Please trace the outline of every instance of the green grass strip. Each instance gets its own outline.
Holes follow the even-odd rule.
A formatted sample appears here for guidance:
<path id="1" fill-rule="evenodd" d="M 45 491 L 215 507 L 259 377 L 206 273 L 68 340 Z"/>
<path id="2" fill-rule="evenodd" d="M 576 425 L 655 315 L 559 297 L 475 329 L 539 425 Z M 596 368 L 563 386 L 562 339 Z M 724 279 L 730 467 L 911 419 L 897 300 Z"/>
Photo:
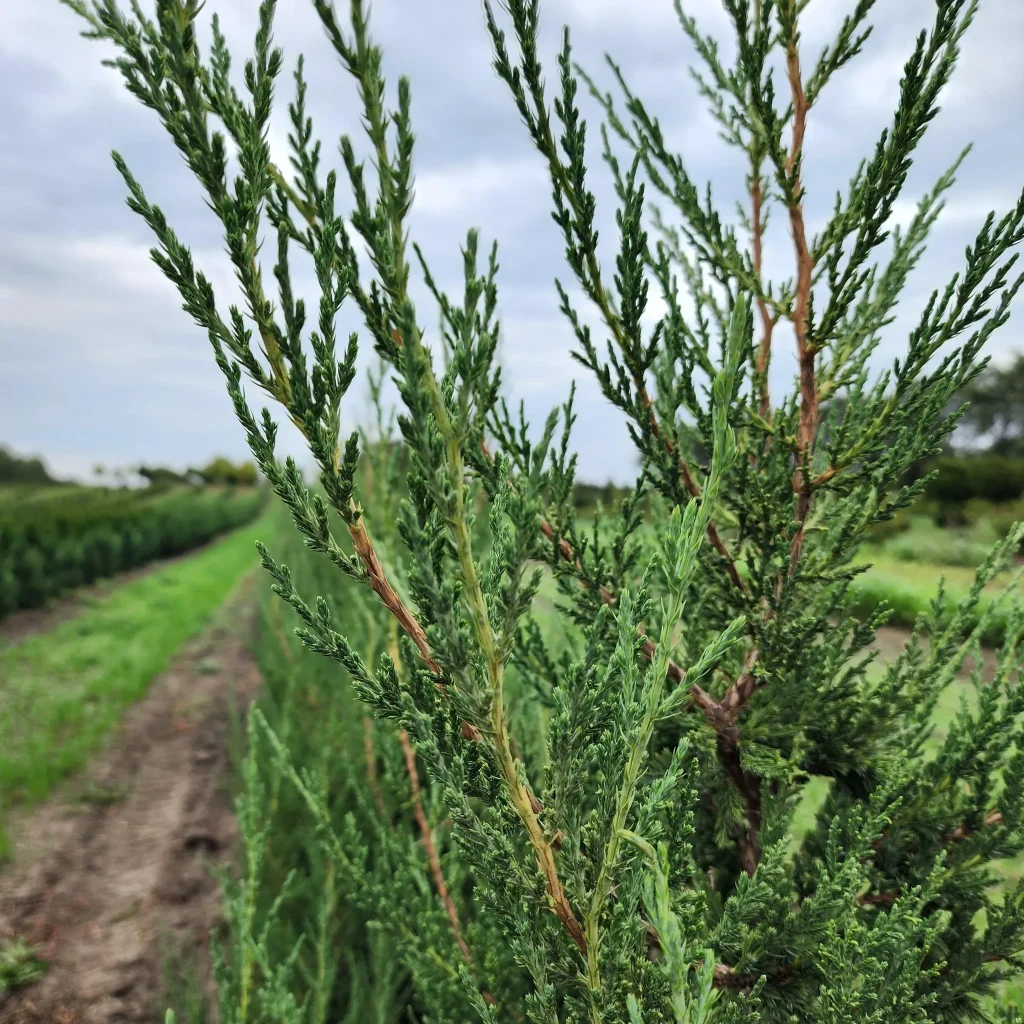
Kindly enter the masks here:
<path id="1" fill-rule="evenodd" d="M 254 541 L 267 533 L 267 515 L 199 552 L 111 591 L 78 615 L 46 632 L 0 651 L 0 858 L 7 852 L 2 818 L 6 808 L 40 802 L 69 774 L 81 768 L 128 707 L 144 694 L 152 680 L 163 671 L 182 644 L 199 632 L 247 570 L 258 564 Z"/>
<path id="2" fill-rule="evenodd" d="M 869 570 L 852 581 L 850 590 L 856 613 L 865 616 L 872 614 L 883 601 L 893 609 L 889 625 L 911 628 L 920 614 L 926 613 L 937 593 L 940 577 L 946 580 L 946 608 L 951 612 L 966 598 L 975 576 L 973 569 L 925 564 L 897 562 L 876 551 L 864 550 L 857 561 L 872 563 Z M 1006 607 L 997 611 L 981 639 L 984 644 L 997 645 L 1002 641 L 1006 627 Z M 991 583 L 981 597 L 977 613 L 983 613 L 1002 593 L 1007 584 L 1012 581 L 1012 573 L 1007 572 Z M 969 619 L 970 625 L 977 620 L 977 614 Z"/>

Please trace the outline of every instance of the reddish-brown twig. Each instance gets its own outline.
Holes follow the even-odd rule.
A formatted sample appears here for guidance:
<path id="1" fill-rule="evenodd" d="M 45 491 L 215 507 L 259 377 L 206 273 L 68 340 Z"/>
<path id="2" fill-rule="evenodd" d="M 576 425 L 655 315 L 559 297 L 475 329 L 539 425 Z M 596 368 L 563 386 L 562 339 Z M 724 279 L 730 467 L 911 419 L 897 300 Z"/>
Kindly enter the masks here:
<path id="1" fill-rule="evenodd" d="M 792 317 L 797 346 L 801 402 L 797 439 L 797 465 L 794 472 L 793 487 L 797 497 L 796 521 L 800 524 L 792 542 L 790 556 L 790 571 L 794 571 L 802 552 L 813 490 L 809 476 L 818 424 L 820 404 L 815 360 L 817 349 L 809 335 L 809 317 L 814 264 L 808 245 L 804 220 L 802 194 L 802 151 L 809 105 L 803 87 L 799 54 L 794 30 L 786 48 L 786 69 L 793 100 L 793 123 L 791 148 L 786 167 L 791 183 L 791 197 L 787 205 L 796 259 L 796 276 Z"/>
<path id="2" fill-rule="evenodd" d="M 399 734 L 411 790 L 411 799 L 414 815 L 420 830 L 435 886 L 448 918 L 455 940 L 466 963 L 471 966 L 473 962 L 472 955 L 462 935 L 457 909 L 447 887 L 431 829 L 423 808 L 418 773 L 413 749 L 406 730 L 402 729 Z"/>

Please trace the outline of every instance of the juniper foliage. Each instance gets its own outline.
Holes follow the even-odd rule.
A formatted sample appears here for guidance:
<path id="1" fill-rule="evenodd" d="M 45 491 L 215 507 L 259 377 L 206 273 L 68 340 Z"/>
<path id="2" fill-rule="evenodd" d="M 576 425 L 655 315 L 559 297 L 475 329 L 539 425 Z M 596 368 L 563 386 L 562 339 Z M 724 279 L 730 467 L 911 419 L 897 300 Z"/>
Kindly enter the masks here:
<path id="1" fill-rule="evenodd" d="M 539 0 L 483 5 L 495 66 L 547 171 L 571 280 L 557 285 L 580 361 L 627 420 L 642 474 L 619 512 L 588 528 L 573 512 L 572 393 L 537 431 L 505 404 L 498 357 L 497 253 L 467 234 L 462 295 L 443 292 L 406 228 L 414 193 L 410 82 L 387 90 L 363 0 L 351 0 L 343 20 L 328 0 L 312 0 L 332 48 L 355 83 L 366 143 L 340 138 L 344 200 L 308 118 L 302 59 L 296 65 L 289 169 L 272 163 L 266 136 L 283 57 L 271 39 L 276 4 L 265 0 L 240 89 L 216 15 L 206 56 L 197 39 L 198 0 L 157 0 L 155 18 L 111 0 L 62 0 L 89 22 L 87 35 L 114 43 L 124 85 L 162 120 L 221 223 L 244 303 L 227 306 L 117 153 L 132 208 L 155 233 L 154 258 L 208 337 L 255 458 L 323 568 L 347 578 L 347 602 L 365 594 L 395 639 L 375 646 L 337 628 L 337 601 L 260 549 L 275 590 L 299 614 L 305 647 L 343 665 L 353 691 L 378 721 L 391 792 L 406 793 L 394 812 L 340 813 L 322 773 L 295 763 L 286 738 L 254 721 L 253 749 L 270 744 L 278 784 L 301 795 L 320 864 L 383 935 L 409 983 L 402 997 L 422 1019 L 623 1022 L 954 1022 L 1016 1018 L 987 998 L 1024 967 L 1024 882 L 1000 896 L 994 863 L 1024 850 L 1024 685 L 1019 658 L 1024 614 L 1011 586 L 982 614 L 979 596 L 1010 564 L 1024 527 L 994 547 L 965 603 L 950 615 L 940 594 L 898 659 L 879 667 L 870 645 L 886 608 L 864 621 L 854 616 L 848 591 L 865 531 L 914 502 L 927 480 L 904 484 L 907 468 L 937 450 L 958 422 L 950 401 L 984 366 L 983 349 L 1021 285 L 1013 250 L 1024 238 L 1024 204 L 986 219 L 956 276 L 926 301 L 901 357 L 879 374 L 874 356 L 965 154 L 958 154 L 903 228 L 890 226 L 916 151 L 935 114 L 978 4 L 940 0 L 905 65 L 894 118 L 813 236 L 805 217 L 804 136 L 818 98 L 869 43 L 871 0 L 856 0 L 833 42 L 809 65 L 799 39 L 806 0 L 723 0 L 735 36 L 733 64 L 677 0 L 680 25 L 701 58 L 695 85 L 745 166 L 749 201 L 731 222 L 690 176 L 659 123 L 611 60 L 612 93 L 575 64 L 567 28 L 550 88 L 538 53 Z M 342 408 L 355 378 L 359 335 L 338 339 L 335 319 L 348 302 L 398 389 L 403 488 L 376 488 L 374 509 L 358 485 L 374 452 L 357 433 L 341 438 Z M 303 1003 L 289 978 L 301 952 L 273 963 L 235 891 L 237 946 L 222 973 L 222 1011 L 230 1021 L 329 1019 L 313 979 Z M 930 714 L 999 609 L 1007 624 L 996 667 L 940 743 L 931 743 Z M 617 194 L 613 270 L 602 266 L 581 91 L 600 105 L 603 156 Z M 319 470 L 319 488 L 309 488 L 293 460 L 277 458 L 274 415 L 251 409 L 243 378 L 271 398 L 303 435 Z M 769 215 L 785 218 L 792 245 L 792 276 L 768 281 L 762 259 Z M 311 259 L 321 296 L 311 324 L 290 283 L 294 252 Z M 788 394 L 770 393 L 770 361 L 781 343 L 795 345 L 798 375 Z M 812 829 L 794 842 L 790 824 L 813 779 L 828 785 Z M 409 289 L 421 274 L 437 304 L 442 326 L 430 343 Z M 541 565 L 558 581 L 555 628 L 540 616 Z M 242 817 L 250 858 L 261 850 L 260 816 Z M 343 728 L 321 759 L 355 757 Z M 264 272 L 268 228 L 277 260 Z M 262 784 L 250 770 L 252 808 Z"/>

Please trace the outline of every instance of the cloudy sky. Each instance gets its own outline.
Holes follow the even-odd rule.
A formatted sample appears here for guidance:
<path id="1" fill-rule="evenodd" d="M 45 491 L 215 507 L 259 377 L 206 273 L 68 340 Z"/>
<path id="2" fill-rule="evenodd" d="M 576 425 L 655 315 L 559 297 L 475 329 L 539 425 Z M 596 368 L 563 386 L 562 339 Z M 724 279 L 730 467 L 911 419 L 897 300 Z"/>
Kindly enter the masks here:
<path id="1" fill-rule="evenodd" d="M 204 335 L 181 310 L 176 294 L 148 259 L 149 231 L 124 205 L 124 189 L 108 155 L 116 147 L 215 283 L 223 306 L 236 299 L 217 224 L 157 118 L 126 94 L 116 73 L 99 66 L 106 46 L 79 38 L 77 17 L 54 0 L 8 4 L 0 37 L 0 411 L 0 442 L 45 458 L 58 474 L 85 475 L 95 462 L 125 467 L 142 461 L 184 467 L 221 453 L 242 458 L 247 452 Z M 583 479 L 630 479 L 636 469 L 626 430 L 568 354 L 573 341 L 557 310 L 554 277 L 566 278 L 542 165 L 494 73 L 479 0 L 374 0 L 372 23 L 391 83 L 403 72 L 412 78 L 417 200 L 411 226 L 442 283 L 457 284 L 460 244 L 471 225 L 499 243 L 503 356 L 509 394 L 537 418 L 563 399 L 574 376 L 580 381 L 577 447 Z M 900 217 L 968 142 L 975 143 L 924 260 L 912 281 L 880 355 L 886 363 L 898 354 L 929 290 L 961 267 L 963 253 L 988 211 L 1009 208 L 1024 183 L 1024 100 L 1024 5 L 1018 0 L 984 0 L 939 118 L 921 147 Z M 740 195 L 744 168 L 720 140 L 685 71 L 693 58 L 668 0 L 544 0 L 544 52 L 553 54 L 562 22 L 572 25 L 578 59 L 600 77 L 603 54 L 610 51 L 684 158 L 695 181 L 710 180 L 725 212 Z M 932 0 L 878 0 L 869 51 L 839 75 L 812 114 L 805 144 L 810 226 L 819 228 L 831 202 L 891 117 L 903 63 L 935 8 Z M 359 132 L 353 81 L 339 69 L 307 0 L 279 0 L 276 34 L 290 71 L 299 52 L 306 55 L 311 114 L 329 160 L 339 131 Z M 209 0 L 203 17 L 218 10 L 240 66 L 251 45 L 258 0 Z M 812 0 L 804 24 L 805 65 L 829 39 L 853 0 Z M 791 246 L 779 218 L 765 257 L 769 271 L 790 274 Z M 718 0 L 689 0 L 688 7 L 732 51 Z M 1016 318 L 993 343 L 994 355 L 1024 347 L 1021 303 Z M 601 225 L 613 224 L 603 169 L 594 161 Z M 773 367 L 775 392 L 791 385 L 793 361 L 781 353 Z M 276 159 L 284 161 L 286 125 L 279 119 L 270 140 Z M 356 395 L 347 411 L 349 425 L 365 414 L 362 398 Z M 293 94 L 286 74 L 278 91 L 280 115 Z M 430 327 L 437 316 L 422 306 L 421 321 Z"/>

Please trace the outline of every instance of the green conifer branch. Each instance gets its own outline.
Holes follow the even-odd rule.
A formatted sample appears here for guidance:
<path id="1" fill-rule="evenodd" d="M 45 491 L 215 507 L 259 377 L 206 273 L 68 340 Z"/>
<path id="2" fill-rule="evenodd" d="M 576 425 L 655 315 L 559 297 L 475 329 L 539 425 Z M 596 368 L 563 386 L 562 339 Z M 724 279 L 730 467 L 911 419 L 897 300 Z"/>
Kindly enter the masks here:
<path id="1" fill-rule="evenodd" d="M 1022 965 L 1021 889 L 998 906 L 990 864 L 1024 851 L 1024 694 L 1018 676 L 1024 613 L 1011 597 L 981 602 L 1020 544 L 1019 530 L 998 546 L 954 611 L 941 592 L 901 657 L 876 679 L 868 649 L 886 611 L 861 619 L 850 596 L 869 528 L 910 505 L 925 485 L 906 472 L 935 451 L 957 422 L 956 392 L 978 372 L 985 343 L 1006 320 L 1023 281 L 1013 261 L 1024 236 L 1024 202 L 983 224 L 959 274 L 927 302 L 900 361 L 876 375 L 872 358 L 965 154 L 934 184 L 904 232 L 887 228 L 976 8 L 969 0 L 944 0 L 906 62 L 895 118 L 813 239 L 804 225 L 803 141 L 809 110 L 869 41 L 871 0 L 857 0 L 814 65 L 803 68 L 798 25 L 807 0 L 726 0 L 736 53 L 731 66 L 678 0 L 679 22 L 701 61 L 695 88 L 744 164 L 748 195 L 733 227 L 692 179 L 660 124 L 609 57 L 622 106 L 574 64 L 566 30 L 550 112 L 539 53 L 539 0 L 510 1 L 515 63 L 491 6 L 484 10 L 496 66 L 548 171 L 569 267 L 600 318 L 592 330 L 558 284 L 579 360 L 626 419 L 641 460 L 640 480 L 619 511 L 584 526 L 574 507 L 573 396 L 534 431 L 502 398 L 495 248 L 481 269 L 475 230 L 463 246 L 464 296 L 446 296 L 405 227 L 413 194 L 410 84 L 400 79 L 391 111 L 363 0 L 351 0 L 345 30 L 327 0 L 312 0 L 330 43 L 355 82 L 367 135 L 369 168 L 346 136 L 339 145 L 351 215 L 338 214 L 338 174 L 321 172 L 301 60 L 296 67 L 289 172 L 271 163 L 265 136 L 282 55 L 272 44 L 273 1 L 260 3 L 253 56 L 234 85 L 226 41 L 215 18 L 205 60 L 196 0 L 157 0 L 154 19 L 109 0 L 66 0 L 95 37 L 114 42 L 125 87 L 158 115 L 221 221 L 243 301 L 220 312 L 210 282 L 118 156 L 131 205 L 155 234 L 153 257 L 209 339 L 251 449 L 309 548 L 291 570 L 260 548 L 275 591 L 298 614 L 302 644 L 342 665 L 352 694 L 393 725 L 347 733 L 330 715 L 311 723 L 321 743 L 313 768 L 298 763 L 306 737 L 258 726 L 252 766 L 269 736 L 271 793 L 247 775 L 245 881 L 228 895 L 237 951 L 219 975 L 230 1020 L 272 1005 L 287 1024 L 300 1020 L 299 984 L 316 1019 L 350 997 L 330 994 L 333 907 L 354 907 L 378 923 L 422 1012 L 443 1019 L 740 1024 L 853 1020 L 963 1024 L 984 1014 L 977 1000 Z M 292 799 L 311 816 L 330 866 L 312 909 L 309 952 L 292 945 L 274 961 L 256 921 L 285 918 L 286 900 L 260 898 L 262 806 Z M 341 436 L 341 405 L 356 374 L 357 334 L 339 351 L 333 321 L 349 298 L 399 390 L 398 437 Z M 995 675 L 937 745 L 927 745 L 932 711 L 959 667 L 997 620 L 1006 626 Z M 618 201 L 612 273 L 601 268 L 579 80 L 605 113 L 600 142 Z M 279 461 L 271 413 L 254 414 L 241 390 L 243 374 L 284 407 L 320 468 L 316 494 L 291 460 Z M 794 324 L 800 380 L 791 394 L 768 391 L 772 351 L 783 319 Z M 766 280 L 763 242 L 772 215 L 788 218 L 796 266 L 791 280 Z M 411 248 L 439 312 L 440 371 L 410 298 Z M 810 774 L 828 781 L 822 810 L 794 850 L 786 837 Z M 290 246 L 311 260 L 320 294 L 313 322 L 291 287 Z M 550 566 L 560 593 L 553 644 L 540 627 L 537 562 Z M 370 604 L 334 597 L 334 570 L 376 594 Z M 278 237 L 272 277 L 260 261 L 260 233 L 268 222 Z M 659 289 L 667 312 L 647 328 L 649 287 Z M 777 99 L 771 68 L 784 68 L 788 96 Z M 307 603 L 297 589 L 305 578 L 322 596 Z M 332 510 L 345 522 L 347 538 L 332 534 Z"/>

